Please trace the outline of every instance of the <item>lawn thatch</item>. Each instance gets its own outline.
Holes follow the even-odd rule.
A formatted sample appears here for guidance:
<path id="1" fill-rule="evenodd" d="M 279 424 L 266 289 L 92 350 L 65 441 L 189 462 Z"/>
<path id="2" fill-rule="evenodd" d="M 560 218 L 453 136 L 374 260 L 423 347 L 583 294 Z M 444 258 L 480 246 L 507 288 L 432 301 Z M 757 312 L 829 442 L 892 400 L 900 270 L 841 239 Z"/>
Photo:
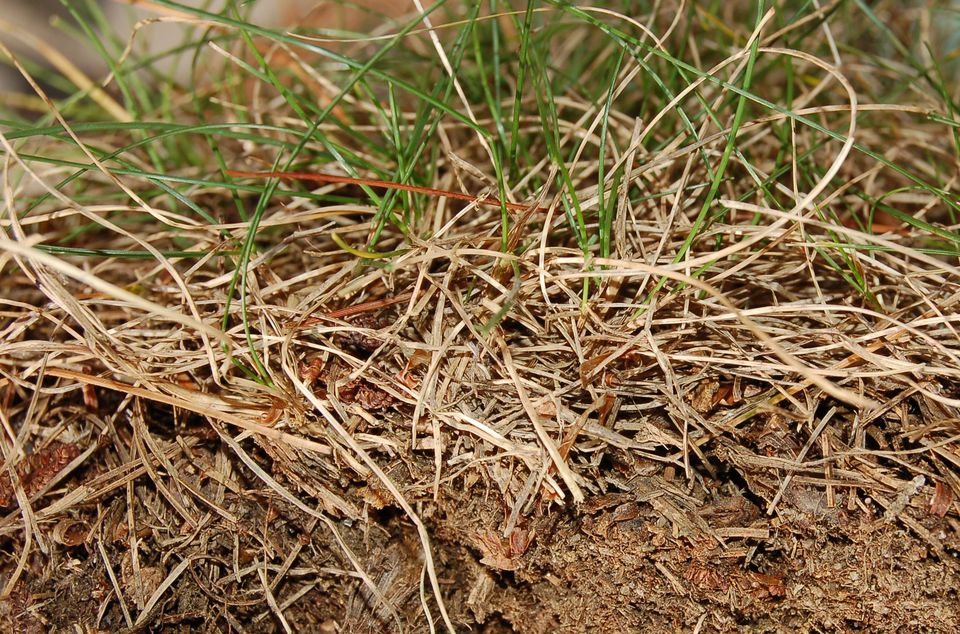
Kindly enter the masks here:
<path id="1" fill-rule="evenodd" d="M 663 43 L 625 60 L 612 81 L 610 107 L 573 86 L 551 98 L 558 119 L 552 122 L 531 88 L 520 100 L 521 160 L 498 171 L 497 121 L 468 70 L 444 98 L 452 112 L 423 123 L 416 98 L 387 90 L 378 77 L 341 97 L 352 73 L 258 34 L 213 45 L 226 64 L 264 64 L 279 75 L 208 84 L 172 97 L 175 131 L 142 112 L 135 126 L 89 126 L 53 102 L 49 132 L 3 123 L 4 213 L 0 225 L 0 420 L 5 464 L 0 486 L 4 619 L 15 631 L 202 629 L 206 631 L 599 631 L 680 630 L 955 631 L 960 627 L 957 588 L 960 547 L 960 388 L 957 149 L 951 99 L 912 74 L 900 57 L 859 49 L 873 28 L 853 1 L 794 16 L 780 6 L 754 24 L 753 5 L 709 15 L 692 7 L 639 20 Z M 442 81 L 455 27 L 440 30 L 435 44 L 421 25 L 397 43 L 397 58 L 432 61 L 429 82 Z M 701 63 L 671 100 L 632 92 L 647 68 L 670 68 L 657 50 Z M 546 5 L 532 19 L 566 23 L 550 50 L 554 73 L 574 51 L 571 42 L 605 37 L 587 18 Z M 301 141 L 295 169 L 348 177 L 335 182 L 229 174 L 225 170 L 270 171 Z M 389 161 L 368 143 L 417 131 L 424 148 L 413 164 Z M 906 42 L 914 18 L 939 14 L 880 1 L 873 10 Z M 294 107 L 305 90 L 326 116 L 307 119 Z M 371 60 L 376 46 L 350 42 L 335 54 Z M 910 90 L 888 92 L 878 85 L 910 75 Z M 635 28 L 604 13 L 586 13 L 620 29 Z M 502 47 L 518 46 L 520 35 L 504 27 Z M 331 156 L 371 168 L 348 173 Z M 737 46 L 712 46 L 728 31 Z M 754 97 L 739 106 L 734 87 Z"/>

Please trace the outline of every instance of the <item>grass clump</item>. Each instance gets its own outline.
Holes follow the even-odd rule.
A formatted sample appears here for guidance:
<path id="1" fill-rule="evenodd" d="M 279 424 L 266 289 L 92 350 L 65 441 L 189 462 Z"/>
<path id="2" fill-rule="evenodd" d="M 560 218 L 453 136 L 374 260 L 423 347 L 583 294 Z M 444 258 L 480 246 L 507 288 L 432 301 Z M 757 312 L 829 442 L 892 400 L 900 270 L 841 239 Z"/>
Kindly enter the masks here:
<path id="1" fill-rule="evenodd" d="M 258 631 L 529 631 L 676 627 L 730 631 L 740 626 L 885 630 L 891 623 L 920 623 L 928 631 L 954 631 L 958 552 L 958 267 L 955 7 L 950 3 L 836 2 L 566 3 L 395 3 L 324 6 L 281 29 L 258 22 L 255 3 L 192 4 L 152 0 L 146 9 L 181 30 L 166 50 L 144 50 L 157 21 L 140 22 L 127 40 L 91 2 L 66 2 L 70 32 L 104 59 L 104 76 L 92 79 L 54 62 L 46 48 L 6 56 L 33 89 L 0 113 L 5 212 L 0 223 L 0 421 L 3 427 L 3 619 L 21 631 L 84 625 L 105 630 L 189 627 Z M 880 618 L 863 606 L 889 604 L 909 584 L 944 579 Z M 828 571 L 843 593 L 822 585 Z"/>

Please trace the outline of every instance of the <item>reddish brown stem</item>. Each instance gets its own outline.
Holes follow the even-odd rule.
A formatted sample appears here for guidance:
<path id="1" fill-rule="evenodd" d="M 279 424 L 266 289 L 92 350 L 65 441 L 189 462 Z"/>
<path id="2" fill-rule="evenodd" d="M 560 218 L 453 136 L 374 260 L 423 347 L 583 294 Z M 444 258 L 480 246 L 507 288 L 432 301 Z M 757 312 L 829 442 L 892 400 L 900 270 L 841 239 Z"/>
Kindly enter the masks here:
<path id="1" fill-rule="evenodd" d="M 348 306 L 328 312 L 322 317 L 309 317 L 297 323 L 298 327 L 305 328 L 325 321 L 329 319 L 340 319 L 362 313 L 386 307 L 395 304 L 407 301 L 412 297 L 412 293 L 407 292 L 393 297 L 374 300 L 358 304 Z"/>
<path id="2" fill-rule="evenodd" d="M 253 171 L 227 170 L 226 174 L 233 177 L 252 178 L 278 178 L 293 179 L 329 183 L 338 183 L 398 190 L 449 198 L 490 206 L 500 207 L 501 201 L 495 198 L 481 198 L 447 190 L 424 187 L 374 179 L 358 178 L 318 173 L 273 171 L 265 171 L 261 172 Z M 546 212 L 547 208 L 508 202 L 504 202 L 502 205 L 511 210 L 528 212 L 533 211 Z"/>

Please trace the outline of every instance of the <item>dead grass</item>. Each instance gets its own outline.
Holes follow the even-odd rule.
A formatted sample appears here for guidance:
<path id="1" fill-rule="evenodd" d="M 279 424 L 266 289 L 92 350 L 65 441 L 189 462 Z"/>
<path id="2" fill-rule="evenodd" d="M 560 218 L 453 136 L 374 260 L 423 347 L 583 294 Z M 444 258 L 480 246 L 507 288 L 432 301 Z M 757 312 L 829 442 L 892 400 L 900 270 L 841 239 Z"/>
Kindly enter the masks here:
<path id="1" fill-rule="evenodd" d="M 88 131 L 57 115 L 65 134 L 3 134 L 5 214 L 0 223 L 0 419 L 4 466 L 0 482 L 3 619 L 16 631 L 173 631 L 637 631 L 642 628 L 705 631 L 957 631 L 960 541 L 960 363 L 954 122 L 940 95 L 915 88 L 898 103 L 878 102 L 873 84 L 886 72 L 830 20 L 799 50 L 789 38 L 806 24 L 772 12 L 753 32 L 719 13 L 712 18 L 694 10 L 642 19 L 659 48 L 714 68 L 653 109 L 628 91 L 653 54 L 626 60 L 613 84 L 623 89 L 609 111 L 572 90 L 556 96 L 556 142 L 569 158 L 560 171 L 530 94 L 518 123 L 526 158 L 499 193 L 493 155 L 495 114 L 461 90 L 450 93 L 461 119 L 441 118 L 423 160 L 428 186 L 472 199 L 376 190 L 377 172 L 349 174 L 367 185 L 286 179 L 282 192 L 222 175 L 213 146 L 230 169 L 268 169 L 306 125 L 265 80 L 238 102 L 234 85 L 213 95 L 225 124 L 252 117 L 275 146 L 223 135 L 159 175 L 145 145 L 124 149 L 122 164 L 108 156 L 150 129 Z M 319 155 L 336 146 L 388 171 L 397 169 L 351 135 L 390 135 L 382 113 L 395 108 L 400 131 L 416 126 L 417 106 L 398 99 L 379 109 L 353 96 L 330 102 L 345 74 L 323 76 L 331 117 L 306 148 Z M 797 83 L 772 69 L 750 94 L 772 101 L 780 110 L 750 104 L 735 136 L 728 168 L 700 226 L 701 206 L 731 133 L 730 93 L 747 67 L 752 36 L 761 57 L 793 58 Z M 690 27 L 719 36 L 715 18 L 743 36 L 726 54 L 682 35 Z M 401 42 L 445 67 L 433 41 L 421 30 Z M 603 236 L 602 203 L 614 210 L 606 256 L 597 237 L 584 249 L 575 216 L 588 236 Z M 181 123 L 211 124 L 184 98 L 175 109 Z M 700 112 L 706 103 L 722 114 L 685 127 L 678 111 Z M 842 35 L 843 66 L 820 55 Z M 216 222 L 200 220 L 183 199 L 207 211 Z M 527 209 L 482 204 L 502 197 Z M 161 181 L 178 188 L 181 200 L 156 187 Z M 797 91 L 788 104 L 777 78 Z M 396 214 L 388 223 L 375 195 Z M 560 38 L 553 53 L 570 54 Z"/>

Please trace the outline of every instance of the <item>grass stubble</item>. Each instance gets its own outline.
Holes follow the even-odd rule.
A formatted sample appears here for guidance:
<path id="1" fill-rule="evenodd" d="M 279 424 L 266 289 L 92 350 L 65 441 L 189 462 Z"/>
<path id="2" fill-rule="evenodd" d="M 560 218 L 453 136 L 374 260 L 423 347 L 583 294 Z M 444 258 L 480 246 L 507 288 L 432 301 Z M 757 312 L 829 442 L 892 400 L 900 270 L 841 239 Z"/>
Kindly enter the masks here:
<path id="1" fill-rule="evenodd" d="M 93 3 L 68 3 L 73 22 L 62 27 L 102 53 L 110 75 L 92 80 L 34 41 L 36 59 L 2 49 L 35 92 L 10 99 L 0 121 L 4 212 L 0 221 L 0 386 L 3 619 L 18 631 L 171 629 L 205 621 L 215 631 L 625 631 L 645 625 L 712 631 L 780 628 L 957 631 L 960 465 L 957 227 L 956 9 L 951 3 L 736 2 L 573 5 L 557 2 L 408 5 L 309 15 L 291 31 L 273 30 L 247 22 L 243 2 L 216 12 L 155 0 L 142 4 L 185 34 L 161 54 L 139 50 L 155 21 L 142 21 L 129 41 L 115 37 Z M 186 80 L 161 69 L 170 57 L 189 60 Z"/>

